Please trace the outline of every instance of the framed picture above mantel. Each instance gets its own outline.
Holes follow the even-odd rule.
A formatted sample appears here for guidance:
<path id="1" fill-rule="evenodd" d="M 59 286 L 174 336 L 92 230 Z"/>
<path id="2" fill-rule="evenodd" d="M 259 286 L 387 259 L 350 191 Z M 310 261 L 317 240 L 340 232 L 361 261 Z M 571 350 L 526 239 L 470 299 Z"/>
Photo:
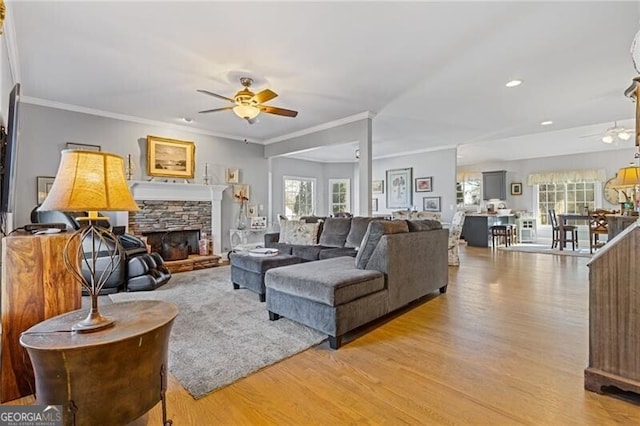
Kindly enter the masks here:
<path id="1" fill-rule="evenodd" d="M 171 139 L 148 135 L 147 138 L 147 175 L 157 177 L 170 177 L 188 179 L 194 178 L 195 150 L 195 146 L 194 142 Z"/>

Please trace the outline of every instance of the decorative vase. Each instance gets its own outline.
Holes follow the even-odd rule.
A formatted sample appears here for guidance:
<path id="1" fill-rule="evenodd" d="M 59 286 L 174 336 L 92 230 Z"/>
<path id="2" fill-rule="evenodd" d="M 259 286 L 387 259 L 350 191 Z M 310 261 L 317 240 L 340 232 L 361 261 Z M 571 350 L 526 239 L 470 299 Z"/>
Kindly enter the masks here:
<path id="1" fill-rule="evenodd" d="M 237 229 L 242 230 L 244 230 L 247 226 L 247 217 L 246 212 L 245 205 L 243 202 L 240 207 L 239 215 L 238 218 Z"/>

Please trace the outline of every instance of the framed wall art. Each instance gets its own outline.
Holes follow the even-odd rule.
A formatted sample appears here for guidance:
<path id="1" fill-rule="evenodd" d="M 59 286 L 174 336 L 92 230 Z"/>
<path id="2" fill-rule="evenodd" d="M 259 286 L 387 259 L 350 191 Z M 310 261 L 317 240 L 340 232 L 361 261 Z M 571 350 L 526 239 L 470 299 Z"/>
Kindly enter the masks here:
<path id="1" fill-rule="evenodd" d="M 234 184 L 233 187 L 233 193 L 234 201 L 237 202 L 245 202 L 250 199 L 249 198 L 249 185 L 245 184 Z"/>
<path id="2" fill-rule="evenodd" d="M 239 169 L 237 168 L 227 168 L 226 170 L 225 177 L 225 181 L 228 183 L 239 183 Z"/>
<path id="3" fill-rule="evenodd" d="M 432 181 L 433 177 L 424 177 L 420 178 L 416 178 L 415 181 L 415 191 L 418 192 L 432 192 L 433 188 L 432 187 Z"/>
<path id="4" fill-rule="evenodd" d="M 147 138 L 147 175 L 152 176 L 182 178 L 191 180 L 194 176 L 195 142 L 171 139 L 148 135 Z"/>
<path id="5" fill-rule="evenodd" d="M 378 204 L 378 200 L 377 198 L 373 198 L 372 201 L 372 212 L 373 210 L 375 212 L 379 210 Z"/>
<path id="6" fill-rule="evenodd" d="M 511 195 L 522 195 L 522 183 L 521 183 L 517 182 L 519 183 L 511 183 L 511 186 L 510 191 Z"/>
<path id="7" fill-rule="evenodd" d="M 250 217 L 256 217 L 258 214 L 258 209 L 256 204 L 248 204 L 247 207 L 247 216 Z"/>
<path id="8" fill-rule="evenodd" d="M 383 194 L 384 192 L 384 180 L 375 180 L 373 181 L 372 182 L 372 193 L 377 194 Z"/>
<path id="9" fill-rule="evenodd" d="M 412 168 L 405 168 L 403 169 L 386 170 L 386 180 L 387 192 L 386 196 L 387 204 L 387 208 L 397 208 L 404 209 L 412 207 Z"/>
<path id="10" fill-rule="evenodd" d="M 441 210 L 441 198 L 442 197 L 439 196 L 435 197 L 424 197 L 423 200 L 423 211 L 440 212 Z"/>
<path id="11" fill-rule="evenodd" d="M 64 149 L 88 150 L 89 151 L 101 151 L 101 146 L 97 145 L 85 144 L 79 143 L 67 142 Z"/>
<path id="12" fill-rule="evenodd" d="M 47 196 L 52 186 L 54 181 L 54 177 L 44 176 L 37 176 L 37 204 L 39 205 L 43 203 Z"/>
<path id="13" fill-rule="evenodd" d="M 263 216 L 256 216 L 250 218 L 250 229 L 265 229 L 267 226 L 267 218 Z"/>

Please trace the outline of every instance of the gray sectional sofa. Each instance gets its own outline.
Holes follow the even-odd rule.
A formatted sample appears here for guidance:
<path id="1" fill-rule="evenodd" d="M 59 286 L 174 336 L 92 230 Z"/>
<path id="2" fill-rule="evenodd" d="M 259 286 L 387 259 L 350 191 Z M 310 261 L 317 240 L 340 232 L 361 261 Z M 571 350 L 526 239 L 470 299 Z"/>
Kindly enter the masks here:
<path id="1" fill-rule="evenodd" d="M 437 221 L 369 220 L 355 257 L 340 257 L 320 258 L 322 250 L 318 251 L 318 260 L 270 269 L 265 273 L 266 301 L 270 319 L 277 320 L 282 316 L 304 324 L 328 335 L 331 349 L 340 348 L 344 334 L 437 290 L 444 294 L 448 284 L 448 266 L 447 257 L 448 233 Z M 310 253 L 291 247 L 291 253 Z"/>
<path id="2" fill-rule="evenodd" d="M 326 218 L 316 217 L 308 217 L 300 219 L 307 223 L 318 223 L 317 244 L 297 244 L 280 238 L 281 233 L 270 233 L 265 235 L 265 247 L 278 249 L 279 253 L 296 256 L 303 262 L 345 256 L 355 257 L 359 246 L 370 222 L 377 219 L 372 217 L 355 217 L 351 218 L 331 217 Z M 281 222 L 281 226 L 287 222 Z"/>

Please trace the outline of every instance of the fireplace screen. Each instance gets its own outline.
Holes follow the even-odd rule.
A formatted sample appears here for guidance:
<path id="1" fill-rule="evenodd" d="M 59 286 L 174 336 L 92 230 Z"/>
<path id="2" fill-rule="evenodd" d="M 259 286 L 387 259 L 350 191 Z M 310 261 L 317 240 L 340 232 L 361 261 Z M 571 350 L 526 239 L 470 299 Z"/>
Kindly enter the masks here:
<path id="1" fill-rule="evenodd" d="M 198 246 L 200 237 L 200 230 L 170 230 L 172 231 L 144 232 L 143 235 L 147 236 L 149 245 L 151 246 L 151 250 L 160 254 L 162 258 L 166 261 L 182 260 L 187 259 L 190 254 L 198 254 L 199 250 Z"/>

